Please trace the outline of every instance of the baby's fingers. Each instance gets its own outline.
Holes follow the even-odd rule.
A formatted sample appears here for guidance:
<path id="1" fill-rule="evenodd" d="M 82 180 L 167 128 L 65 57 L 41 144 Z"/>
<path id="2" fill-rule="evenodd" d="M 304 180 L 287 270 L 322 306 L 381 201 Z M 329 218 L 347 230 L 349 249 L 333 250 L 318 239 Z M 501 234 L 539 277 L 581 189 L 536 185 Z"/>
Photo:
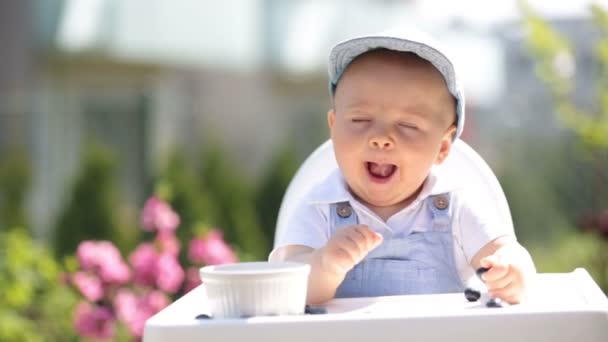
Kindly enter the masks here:
<path id="1" fill-rule="evenodd" d="M 359 248 L 355 243 L 343 236 L 336 240 L 332 243 L 322 248 L 322 259 L 321 259 L 323 267 L 328 270 L 337 273 L 344 273 L 351 269 L 359 260 Z"/>
<path id="2" fill-rule="evenodd" d="M 367 226 L 361 225 L 355 227 L 354 231 L 358 234 L 364 239 L 365 247 L 365 252 L 367 253 L 376 247 L 381 243 L 383 239 L 382 235 L 374 231 Z"/>
<path id="3" fill-rule="evenodd" d="M 504 301 L 511 304 L 516 304 L 521 302 L 522 296 L 522 290 L 521 285 L 514 282 L 511 282 L 505 286 L 501 288 L 494 289 L 489 291 L 491 296 L 499 298 Z"/>
<path id="4" fill-rule="evenodd" d="M 361 237 L 359 233 L 355 232 L 344 236 L 344 241 L 341 245 L 341 247 L 351 254 L 353 263 L 359 262 L 367 253 L 366 242 L 363 237 Z"/>
<path id="5" fill-rule="evenodd" d="M 508 274 L 503 277 L 489 281 L 486 281 L 486 285 L 489 291 L 498 290 L 507 286 L 513 282 L 515 278 L 511 275 Z"/>
<path id="6" fill-rule="evenodd" d="M 381 241 L 382 237 L 378 234 L 374 232 L 368 227 L 364 225 L 357 225 L 343 228 L 338 234 L 334 235 L 328 244 L 324 249 L 328 262 L 335 263 L 345 266 L 343 268 L 349 269 L 362 260 L 368 254 L 370 250 L 376 247 Z"/>
<path id="7" fill-rule="evenodd" d="M 480 263 L 483 267 L 489 268 L 489 270 L 481 275 L 482 280 L 488 283 L 494 282 L 507 276 L 509 270 L 510 264 L 504 261 L 500 256 L 496 255 L 491 255 L 481 260 Z"/>

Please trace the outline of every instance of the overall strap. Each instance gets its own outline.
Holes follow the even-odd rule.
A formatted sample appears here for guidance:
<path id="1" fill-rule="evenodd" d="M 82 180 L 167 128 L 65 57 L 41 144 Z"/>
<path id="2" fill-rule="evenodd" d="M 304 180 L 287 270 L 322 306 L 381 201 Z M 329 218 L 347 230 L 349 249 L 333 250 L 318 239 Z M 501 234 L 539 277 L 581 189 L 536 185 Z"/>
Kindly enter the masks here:
<path id="1" fill-rule="evenodd" d="M 341 202 L 337 203 L 332 203 L 330 206 L 330 228 L 333 234 L 338 229 L 344 226 L 358 224 L 358 219 L 357 215 L 352 207 L 349 202 Z"/>
<path id="2" fill-rule="evenodd" d="M 442 194 L 434 195 L 428 197 L 426 201 L 428 205 L 432 215 L 432 230 L 445 230 L 450 228 L 450 224 L 452 213 L 451 197 L 450 193 L 446 193 Z"/>

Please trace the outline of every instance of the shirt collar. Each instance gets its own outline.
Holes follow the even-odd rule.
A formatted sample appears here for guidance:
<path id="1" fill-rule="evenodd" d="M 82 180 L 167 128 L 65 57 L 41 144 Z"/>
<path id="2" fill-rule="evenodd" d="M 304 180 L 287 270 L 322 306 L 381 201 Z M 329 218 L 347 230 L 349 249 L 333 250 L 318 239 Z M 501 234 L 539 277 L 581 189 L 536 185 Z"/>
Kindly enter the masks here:
<path id="1" fill-rule="evenodd" d="M 308 204 L 326 204 L 337 203 L 355 200 L 353 196 L 349 190 L 342 173 L 338 167 L 323 180 L 314 187 L 309 194 L 308 199 Z M 445 169 L 439 166 L 435 166 L 431 168 L 420 192 L 415 200 L 411 204 L 415 204 L 431 196 L 449 192 L 455 190 L 459 187 L 455 178 L 450 176 Z"/>
<path id="2" fill-rule="evenodd" d="M 309 204 L 326 204 L 343 202 L 352 200 L 353 196 L 349 191 L 343 176 L 339 168 L 336 168 L 322 181 L 315 186 L 314 187 L 309 195 L 308 200 Z"/>

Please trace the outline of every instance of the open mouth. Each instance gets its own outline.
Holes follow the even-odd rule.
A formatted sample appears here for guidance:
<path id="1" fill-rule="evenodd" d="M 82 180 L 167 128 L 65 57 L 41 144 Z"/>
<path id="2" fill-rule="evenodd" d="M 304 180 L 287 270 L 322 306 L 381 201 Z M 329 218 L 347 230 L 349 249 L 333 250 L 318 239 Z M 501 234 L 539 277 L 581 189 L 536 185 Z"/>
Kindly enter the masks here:
<path id="1" fill-rule="evenodd" d="M 388 181 L 395 173 L 397 169 L 397 166 L 393 164 L 381 164 L 373 162 L 367 162 L 367 168 L 368 172 L 373 179 L 380 181 Z"/>

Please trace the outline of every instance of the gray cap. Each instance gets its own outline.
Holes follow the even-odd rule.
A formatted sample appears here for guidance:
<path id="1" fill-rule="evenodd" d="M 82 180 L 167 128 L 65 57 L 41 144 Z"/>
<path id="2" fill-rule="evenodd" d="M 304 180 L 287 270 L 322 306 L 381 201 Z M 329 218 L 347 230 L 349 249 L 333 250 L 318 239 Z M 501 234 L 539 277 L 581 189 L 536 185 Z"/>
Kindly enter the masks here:
<path id="1" fill-rule="evenodd" d="M 339 80 L 348 65 L 358 56 L 369 51 L 382 48 L 390 50 L 405 52 L 411 52 L 428 61 L 443 75 L 449 91 L 456 98 L 457 128 L 455 139 L 461 135 L 464 126 L 465 116 L 465 103 L 464 90 L 457 76 L 455 68 L 445 49 L 433 38 L 421 31 L 410 28 L 396 28 L 377 34 L 365 35 L 349 39 L 334 46 L 330 52 L 329 61 L 330 93 L 334 95 Z"/>

